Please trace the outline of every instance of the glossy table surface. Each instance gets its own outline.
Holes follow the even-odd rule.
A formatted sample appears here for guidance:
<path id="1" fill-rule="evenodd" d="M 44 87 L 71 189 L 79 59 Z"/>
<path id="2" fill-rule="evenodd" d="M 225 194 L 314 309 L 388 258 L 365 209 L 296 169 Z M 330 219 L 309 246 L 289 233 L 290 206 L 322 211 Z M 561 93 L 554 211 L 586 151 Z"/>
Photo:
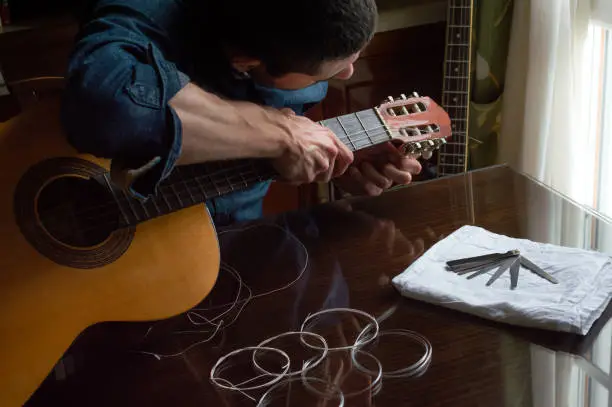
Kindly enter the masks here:
<path id="1" fill-rule="evenodd" d="M 345 394 L 361 393 L 345 399 L 345 406 L 608 406 L 612 400 L 608 392 L 612 359 L 612 326 L 608 323 L 610 306 L 585 337 L 510 326 L 401 297 L 389 282 L 434 243 L 465 224 L 478 225 L 496 233 L 538 241 L 612 252 L 612 226 L 543 186 L 503 166 L 498 166 L 401 188 L 380 197 L 337 202 L 266 219 L 219 233 L 224 265 L 213 293 L 192 313 L 156 323 L 121 324 L 109 323 L 92 327 L 81 336 L 27 404 L 33 406 L 254 406 L 263 392 L 256 390 L 242 394 L 216 387 L 209 379 L 212 366 L 225 354 L 285 332 L 297 331 L 308 315 L 329 308 L 354 308 L 381 319 L 380 330 L 404 329 L 418 332 L 431 342 L 434 356 L 426 370 L 411 378 L 382 378 L 381 385 L 368 390 L 373 378 L 362 373 L 343 352 L 332 352 L 308 375 L 338 385 Z M 379 361 L 385 373 L 411 364 L 421 356 L 422 350 L 405 337 L 384 336 L 364 348 Z M 367 322 L 361 315 L 329 314 L 327 319 L 320 318 L 321 333 L 331 347 L 351 345 Z M 298 380 L 279 388 L 269 406 L 339 406 L 339 399 L 318 397 Z M 222 372 L 224 378 L 237 383 L 254 377 L 250 355 L 247 351 L 234 358 Z M 291 358 L 291 370 L 300 368 L 298 357 L 310 357 L 295 335 L 269 344 L 285 350 Z M 278 355 L 262 352 L 258 360 L 271 372 L 279 371 Z M 364 354 L 359 363 L 370 368 L 376 366 Z M 264 384 L 271 375 L 246 384 Z M 234 271 L 241 276 L 243 283 L 239 284 Z"/>

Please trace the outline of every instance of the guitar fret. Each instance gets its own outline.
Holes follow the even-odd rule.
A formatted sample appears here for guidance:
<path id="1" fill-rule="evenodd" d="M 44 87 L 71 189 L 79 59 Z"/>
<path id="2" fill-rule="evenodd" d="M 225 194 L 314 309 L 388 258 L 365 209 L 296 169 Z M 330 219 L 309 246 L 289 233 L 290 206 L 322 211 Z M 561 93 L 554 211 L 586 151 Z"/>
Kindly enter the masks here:
<path id="1" fill-rule="evenodd" d="M 333 131 L 341 141 L 352 151 L 356 151 L 360 149 L 374 145 L 380 142 L 390 140 L 383 123 L 373 109 L 369 109 L 355 113 L 339 116 L 332 119 L 326 119 L 318 122 Z"/>
<path id="2" fill-rule="evenodd" d="M 354 151 L 360 148 L 360 144 L 365 146 L 372 145 L 370 136 L 365 128 L 362 129 L 362 127 L 359 122 L 353 115 L 347 115 L 342 117 L 344 119 L 343 128 L 350 143 Z"/>
<path id="3" fill-rule="evenodd" d="M 152 197 L 148 199 L 147 202 L 150 202 L 153 206 L 155 210 L 157 216 L 161 215 L 162 213 L 162 212 L 155 199 L 153 198 L 155 197 Z"/>
<path id="4" fill-rule="evenodd" d="M 174 170 L 176 173 L 177 178 L 181 178 L 181 182 L 184 186 L 187 193 L 187 194 L 194 205 L 197 201 L 192 192 L 190 187 L 187 182 L 185 178 L 181 176 L 181 167 L 177 166 Z"/>
<path id="5" fill-rule="evenodd" d="M 216 195 L 220 195 L 222 194 L 218 186 L 213 178 L 209 173 L 207 176 L 207 177 L 210 181 L 216 192 Z"/>
<path id="6" fill-rule="evenodd" d="M 179 193 L 176 190 L 174 185 L 172 184 L 170 184 L 170 188 L 174 196 L 177 200 L 180 206 L 180 207 L 184 207 L 184 205 Z"/>
<path id="7" fill-rule="evenodd" d="M 196 186 L 202 195 L 204 199 L 207 199 L 208 197 L 207 193 L 200 180 L 200 177 L 197 176 L 197 174 L 194 169 L 193 166 L 190 166 L 191 170 L 191 174 L 194 180 L 195 180 Z"/>
<path id="8" fill-rule="evenodd" d="M 145 218 L 150 218 L 150 214 L 146 207 L 145 203 L 144 202 L 136 201 L 140 207 L 143 211 L 145 216 Z"/>
<path id="9" fill-rule="evenodd" d="M 136 222 L 140 222 L 140 217 L 139 219 L 138 214 L 135 209 L 131 202 L 132 200 L 130 196 L 123 190 L 121 190 L 121 193 L 124 197 L 127 202 L 129 208 L 133 215 Z"/>
<path id="10" fill-rule="evenodd" d="M 354 152 L 356 148 L 349 136 L 349 134 L 347 130 L 343 124 L 341 120 L 341 117 L 337 117 L 338 124 L 340 125 L 343 132 L 346 137 L 351 144 L 353 150 Z"/>
<path id="11" fill-rule="evenodd" d="M 240 172 L 241 182 L 242 186 L 246 188 L 248 185 L 247 179 L 245 177 L 243 172 Z"/>
<path id="12" fill-rule="evenodd" d="M 130 224 L 128 217 L 123 207 L 123 205 L 118 198 L 116 194 L 115 187 L 114 189 L 107 174 L 105 173 L 103 176 L 105 182 L 112 195 L 114 200 L 118 207 L 121 214 L 124 219 L 126 225 Z"/>
<path id="13" fill-rule="evenodd" d="M 224 174 L 225 180 L 225 181 L 229 187 L 230 191 L 233 192 L 234 190 L 234 188 L 230 178 L 228 178 L 227 174 Z"/>
<path id="14" fill-rule="evenodd" d="M 163 200 L 168 208 L 168 212 L 172 212 L 174 210 L 171 204 L 168 199 L 164 193 L 161 193 L 161 196 Z"/>
<path id="15" fill-rule="evenodd" d="M 369 142 L 373 145 L 374 143 L 367 129 L 361 119 L 356 114 L 356 117 L 362 128 L 364 132 L 365 132 Z"/>

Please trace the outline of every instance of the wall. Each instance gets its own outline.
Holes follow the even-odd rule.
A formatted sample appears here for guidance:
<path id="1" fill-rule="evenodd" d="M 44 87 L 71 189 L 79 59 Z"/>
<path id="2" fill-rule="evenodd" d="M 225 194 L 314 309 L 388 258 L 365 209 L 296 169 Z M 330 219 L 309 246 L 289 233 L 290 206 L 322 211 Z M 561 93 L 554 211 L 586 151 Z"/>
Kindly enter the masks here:
<path id="1" fill-rule="evenodd" d="M 379 16 L 378 31 L 381 32 L 427 24 L 432 24 L 446 20 L 446 11 L 448 4 L 447 0 L 377 0 L 379 11 Z"/>

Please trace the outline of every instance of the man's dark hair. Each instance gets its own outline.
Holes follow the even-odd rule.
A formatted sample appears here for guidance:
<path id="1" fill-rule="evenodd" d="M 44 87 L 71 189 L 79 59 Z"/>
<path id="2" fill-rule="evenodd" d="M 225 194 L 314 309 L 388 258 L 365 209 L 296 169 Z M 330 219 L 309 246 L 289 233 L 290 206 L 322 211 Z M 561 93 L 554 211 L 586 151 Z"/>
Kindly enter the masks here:
<path id="1" fill-rule="evenodd" d="M 266 65 L 268 73 L 273 76 L 279 76 L 292 72 L 316 75 L 322 62 L 346 58 L 362 49 L 371 39 L 374 34 L 377 18 L 377 8 L 374 0 L 217 0 L 217 29 L 222 41 L 247 56 L 259 59 Z"/>

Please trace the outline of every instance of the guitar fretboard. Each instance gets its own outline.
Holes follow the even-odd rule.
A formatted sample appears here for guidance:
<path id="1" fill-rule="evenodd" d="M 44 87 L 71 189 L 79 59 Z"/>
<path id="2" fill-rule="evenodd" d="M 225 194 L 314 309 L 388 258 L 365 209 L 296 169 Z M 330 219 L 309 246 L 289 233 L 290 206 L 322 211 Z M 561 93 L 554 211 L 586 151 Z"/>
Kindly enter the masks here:
<path id="1" fill-rule="evenodd" d="M 449 115 L 451 120 L 452 136 L 445 145 L 441 147 L 438 153 L 438 160 L 437 173 L 439 177 L 467 171 L 467 138 L 470 92 L 471 43 L 472 12 L 473 0 L 449 0 L 447 24 L 447 36 L 443 86 L 442 105 Z"/>
<path id="2" fill-rule="evenodd" d="M 277 174 L 267 160 L 245 159 L 175 167 L 170 175 L 160 183 L 157 194 L 144 201 L 131 197 L 124 191 L 113 187 L 107 174 L 104 181 L 113 189 L 114 198 L 122 217 L 121 226 L 135 225 L 144 221 L 188 207 L 203 203 L 213 198 L 242 190 L 261 182 L 275 178 Z M 391 140 L 383 122 L 373 108 L 361 111 L 325 120 L 318 122 L 327 127 L 353 152 Z"/>

